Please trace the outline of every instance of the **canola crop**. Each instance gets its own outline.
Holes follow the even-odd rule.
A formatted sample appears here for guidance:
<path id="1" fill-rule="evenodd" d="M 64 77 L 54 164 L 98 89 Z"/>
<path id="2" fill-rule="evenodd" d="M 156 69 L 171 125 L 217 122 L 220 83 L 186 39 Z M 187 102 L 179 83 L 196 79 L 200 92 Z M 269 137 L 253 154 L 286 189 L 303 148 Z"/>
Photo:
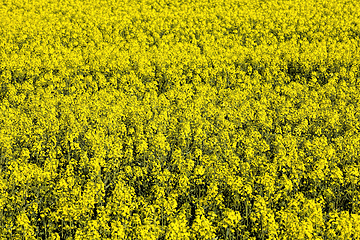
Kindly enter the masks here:
<path id="1" fill-rule="evenodd" d="M 360 189 L 359 185 L 360 113 L 360 1 L 338 0 L 118 0 L 69 0 L 49 1 L 3 0 L 0 4 L 0 239 L 33 240 L 44 239 L 59 240 L 102 239 L 185 240 L 325 239 L 332 240 L 360 239 Z"/>

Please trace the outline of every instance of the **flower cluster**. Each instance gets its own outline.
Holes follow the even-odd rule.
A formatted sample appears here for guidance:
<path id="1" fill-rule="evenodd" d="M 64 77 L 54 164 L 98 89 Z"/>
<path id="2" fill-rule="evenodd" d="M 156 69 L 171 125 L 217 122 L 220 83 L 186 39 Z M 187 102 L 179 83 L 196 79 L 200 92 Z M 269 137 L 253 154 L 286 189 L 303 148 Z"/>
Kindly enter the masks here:
<path id="1" fill-rule="evenodd" d="M 360 190 L 359 186 L 360 112 L 360 76 L 359 71 L 360 47 L 360 5 L 358 1 L 263 0 L 207 0 L 87 1 L 73 0 L 47 1 L 5 0 L 0 9 L 0 239 L 185 239 L 360 239 Z"/>

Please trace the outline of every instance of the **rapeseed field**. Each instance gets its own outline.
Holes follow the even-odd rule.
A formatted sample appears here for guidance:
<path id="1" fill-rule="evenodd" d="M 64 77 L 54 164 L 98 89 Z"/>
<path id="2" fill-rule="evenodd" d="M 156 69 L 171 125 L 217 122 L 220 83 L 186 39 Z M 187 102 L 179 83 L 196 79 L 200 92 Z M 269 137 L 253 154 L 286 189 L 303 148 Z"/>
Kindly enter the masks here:
<path id="1" fill-rule="evenodd" d="M 144 240 L 209 240 L 320 239 L 335 240 L 360 239 L 360 184 L 359 179 L 360 157 L 360 2 L 355 0 L 90 0 L 3 0 L 0 4 L 0 240 L 31 240 L 135 239 Z"/>

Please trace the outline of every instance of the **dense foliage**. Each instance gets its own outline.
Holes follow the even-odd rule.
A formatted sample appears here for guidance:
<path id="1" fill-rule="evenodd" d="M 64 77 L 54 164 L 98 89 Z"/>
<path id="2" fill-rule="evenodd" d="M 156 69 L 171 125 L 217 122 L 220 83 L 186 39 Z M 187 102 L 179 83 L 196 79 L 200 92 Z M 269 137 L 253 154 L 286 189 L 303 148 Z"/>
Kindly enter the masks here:
<path id="1" fill-rule="evenodd" d="M 359 186 L 360 112 L 360 78 L 359 69 L 360 5 L 359 1 L 303 0 L 136 0 L 128 1 L 70 0 L 48 1 L 3 0 L 0 8 L 0 239 L 185 239 L 360 239 L 360 190 Z"/>

